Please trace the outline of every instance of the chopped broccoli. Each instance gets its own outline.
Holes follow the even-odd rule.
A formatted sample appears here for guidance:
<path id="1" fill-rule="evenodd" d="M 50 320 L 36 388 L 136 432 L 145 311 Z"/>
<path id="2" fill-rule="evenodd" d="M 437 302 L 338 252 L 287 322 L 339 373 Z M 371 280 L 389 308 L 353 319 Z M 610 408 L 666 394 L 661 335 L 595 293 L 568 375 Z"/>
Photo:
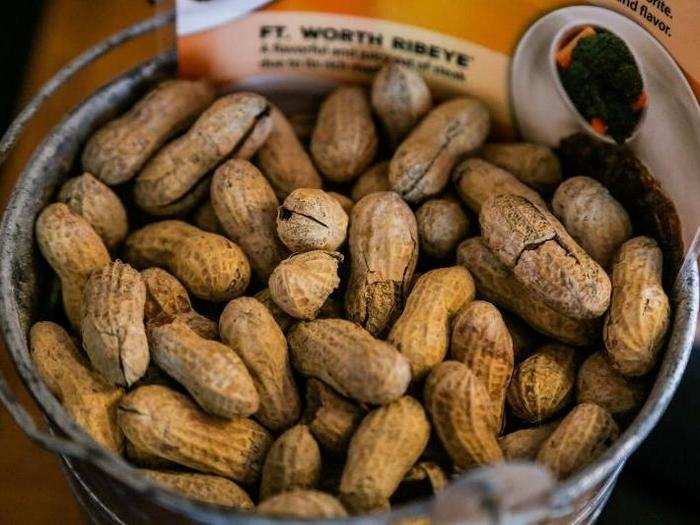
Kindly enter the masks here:
<path id="1" fill-rule="evenodd" d="M 617 142 L 622 143 L 632 132 L 640 117 L 640 111 L 633 109 L 632 105 L 643 91 L 643 81 L 633 57 L 625 43 L 618 37 L 607 31 L 598 29 L 595 35 L 581 39 L 572 52 L 571 67 L 559 70 L 562 84 L 574 105 L 587 121 L 597 117 L 603 120 L 607 126 L 607 133 Z"/>

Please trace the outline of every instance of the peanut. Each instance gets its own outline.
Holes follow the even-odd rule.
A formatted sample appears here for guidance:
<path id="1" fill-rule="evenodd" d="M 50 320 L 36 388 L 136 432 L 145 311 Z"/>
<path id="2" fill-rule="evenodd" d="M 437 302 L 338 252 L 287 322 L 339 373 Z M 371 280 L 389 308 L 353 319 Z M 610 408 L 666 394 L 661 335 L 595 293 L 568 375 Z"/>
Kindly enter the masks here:
<path id="1" fill-rule="evenodd" d="M 437 198 L 426 201 L 416 212 L 416 218 L 421 252 L 431 258 L 443 260 L 453 257 L 456 247 L 466 236 L 469 226 L 469 220 L 457 201 L 449 198 Z"/>
<path id="2" fill-rule="evenodd" d="M 546 439 L 537 455 L 537 461 L 545 465 L 557 478 L 562 479 L 579 470 L 599 457 L 618 436 L 619 430 L 611 415 L 604 409 L 592 403 L 581 403 L 575 407 L 562 421 L 550 436 Z"/>
<path id="3" fill-rule="evenodd" d="M 396 147 L 416 124 L 430 109 L 432 105 L 432 99 L 430 91 L 423 78 L 412 69 L 394 62 L 388 62 L 374 77 L 371 92 L 371 100 L 373 108 L 383 123 L 391 144 Z"/>
<path id="4" fill-rule="evenodd" d="M 35 231 L 39 248 L 43 256 L 56 273 L 61 281 L 62 299 L 65 313 L 74 328 L 79 328 L 81 323 L 81 311 L 83 299 L 83 291 L 88 278 L 93 271 L 107 265 L 110 261 L 109 253 L 100 237 L 84 218 L 70 210 L 68 206 L 62 203 L 54 203 L 46 207 L 40 214 L 36 222 Z"/>
<path id="5" fill-rule="evenodd" d="M 218 328 L 215 322 L 199 314 L 193 308 L 188 293 L 182 284 L 173 276 L 160 268 L 152 267 L 140 272 L 146 287 L 147 295 L 144 310 L 144 315 L 146 324 L 163 315 L 174 317 L 178 317 L 183 321 L 196 333 L 204 339 L 218 339 Z"/>
<path id="6" fill-rule="evenodd" d="M 183 321 L 176 318 L 163 317 L 149 324 L 148 335 L 152 357 L 159 367 L 185 387 L 201 407 L 212 414 L 227 418 L 238 416 L 248 416 L 256 412 L 259 406 L 259 396 L 252 379 L 245 365 L 235 352 L 222 343 L 204 339 L 191 330 Z"/>
<path id="7" fill-rule="evenodd" d="M 296 319 L 284 312 L 274 301 L 271 296 L 269 288 L 265 288 L 253 296 L 264 305 L 270 312 L 282 331 L 286 333 L 292 325 L 296 323 Z M 343 317 L 343 306 L 331 297 L 329 297 L 318 312 L 317 318 L 338 318 Z"/>
<path id="8" fill-rule="evenodd" d="M 98 443 L 113 452 L 120 453 L 123 445 L 123 435 L 117 424 L 117 406 L 124 393 L 122 389 L 109 385 L 101 376 L 90 369 L 88 363 L 66 331 L 57 324 L 50 322 L 39 322 L 32 326 L 29 335 L 31 355 L 37 369 L 49 389 L 64 406 L 68 413 L 84 431 Z"/>
<path id="9" fill-rule="evenodd" d="M 377 192 L 382 192 L 391 191 L 391 187 L 389 183 L 388 175 L 389 161 L 381 161 L 368 169 L 358 177 L 352 187 L 351 196 L 356 203 L 365 196 Z"/>
<path id="10" fill-rule="evenodd" d="M 461 310 L 455 317 L 452 323 L 450 350 L 452 358 L 468 366 L 484 386 L 492 401 L 498 428 L 502 426 L 506 392 L 513 373 L 514 363 L 513 341 L 509 331 L 498 309 L 488 302 L 474 300 Z"/>
<path id="11" fill-rule="evenodd" d="M 595 353 L 588 357 L 579 369 L 576 385 L 576 398 L 579 403 L 588 402 L 594 403 L 604 408 L 614 416 L 623 416 L 628 414 L 639 407 L 644 399 L 645 391 L 643 383 L 635 378 L 628 378 L 622 375 L 611 366 L 604 352 Z"/>
<path id="12" fill-rule="evenodd" d="M 262 514 L 273 517 L 277 517 L 305 519 L 322 519 L 343 518 L 348 515 L 342 504 L 334 497 L 329 494 L 313 490 L 294 490 L 281 493 L 266 500 L 257 507 L 256 512 Z"/>
<path id="13" fill-rule="evenodd" d="M 483 384 L 467 366 L 455 361 L 446 361 L 433 368 L 425 384 L 424 397 L 426 409 L 430 415 L 438 437 L 458 469 L 465 469 L 475 464 L 481 464 L 502 461 L 503 455 L 496 438 L 499 427 L 493 409 L 493 404 Z"/>
<path id="14" fill-rule="evenodd" d="M 510 194 L 519 195 L 542 208 L 546 208 L 546 204 L 537 192 L 522 183 L 510 173 L 488 162 L 478 158 L 469 158 L 458 164 L 452 173 L 452 177 L 460 197 L 471 210 L 478 214 L 482 206 L 490 197 L 501 194 Z"/>
<path id="15" fill-rule="evenodd" d="M 670 323 L 670 303 L 662 285 L 662 272 L 663 256 L 656 242 L 649 237 L 636 237 L 623 244 L 613 262 L 612 269 L 613 294 L 610 308 L 605 321 L 603 336 L 608 357 L 614 369 L 626 376 L 639 376 L 648 373 L 654 366 Z"/>
<path id="16" fill-rule="evenodd" d="M 317 250 L 294 255 L 283 261 L 275 268 L 269 280 L 269 288 L 272 299 L 283 311 L 295 318 L 309 320 L 314 319 L 329 296 L 339 284 L 338 267 L 344 258 L 340 253 Z"/>
<path id="17" fill-rule="evenodd" d="M 543 208 L 538 207 L 523 197 L 512 195 L 497 195 L 485 202 L 480 212 L 479 219 L 484 240 L 491 250 L 524 286 L 552 307 L 564 314 L 577 319 L 592 319 L 601 316 L 607 309 L 610 301 L 611 285 L 607 273 L 571 237 L 557 219 Z"/>
<path id="18" fill-rule="evenodd" d="M 267 279 L 275 267 L 286 255 L 286 250 L 277 238 L 275 221 L 279 203 L 271 187 L 259 170 L 247 161 L 236 159 L 232 159 L 217 169 L 214 175 L 211 190 L 211 200 L 217 216 L 228 237 L 241 246 L 248 257 L 255 272 L 262 279 Z"/>
<path id="19" fill-rule="evenodd" d="M 295 134 L 292 125 L 278 108 L 272 106 L 270 116 L 272 123 L 272 130 L 264 143 L 257 152 L 257 164 L 273 188 L 278 198 L 282 199 L 295 190 L 301 188 L 321 188 L 321 180 L 309 156 Z"/>
<path id="20" fill-rule="evenodd" d="M 176 467 L 176 464 L 166 459 L 142 450 L 127 440 L 124 450 L 126 459 L 131 463 L 139 467 L 146 469 L 167 469 Z M 115 423 L 116 421 L 116 405 L 115 407 Z"/>
<path id="21" fill-rule="evenodd" d="M 166 472 L 141 469 L 141 474 L 170 490 L 194 500 L 217 505 L 234 509 L 249 510 L 254 508 L 254 504 L 246 492 L 232 481 L 218 476 L 183 472 Z"/>
<path id="22" fill-rule="evenodd" d="M 193 217 L 193 224 L 200 229 L 206 232 L 214 233 L 222 235 L 225 235 L 223 228 L 217 217 L 210 199 L 207 199 L 196 211 Z"/>
<path id="23" fill-rule="evenodd" d="M 127 438 L 140 449 L 202 472 L 216 474 L 246 484 L 254 484 L 259 478 L 263 461 L 272 441 L 270 435 L 260 425 L 249 419 L 237 417 L 230 420 L 225 420 L 209 415 L 202 411 L 186 396 L 162 386 L 148 385 L 139 388 L 124 396 L 118 410 L 119 425 Z"/>
<path id="24" fill-rule="evenodd" d="M 416 220 L 411 210 L 397 193 L 381 192 L 368 195 L 360 200 L 353 209 L 348 236 L 351 259 L 351 272 L 345 299 L 345 305 L 348 317 L 375 335 L 383 333 L 394 321 L 401 311 L 404 299 L 413 276 L 418 256 L 418 238 Z"/>
<path id="25" fill-rule="evenodd" d="M 458 263 L 464 265 L 474 277 L 479 294 L 486 299 L 513 312 L 522 318 L 533 328 L 543 334 L 569 344 L 584 347 L 594 341 L 597 336 L 597 327 L 595 321 L 573 319 L 550 307 L 538 298 L 531 295 L 526 289 L 513 275 L 508 268 L 499 261 L 486 245 L 481 236 L 465 240 L 458 248 L 457 253 Z"/>
<path id="26" fill-rule="evenodd" d="M 410 362 L 413 381 L 419 380 L 426 376 L 434 366 L 444 359 L 448 349 L 450 323 L 454 315 L 466 304 L 474 298 L 475 290 L 474 283 L 468 271 L 460 266 L 432 270 L 425 273 L 418 279 L 409 296 L 403 312 L 392 328 L 387 340 L 394 345 Z"/>
<path id="27" fill-rule="evenodd" d="M 279 208 L 276 222 L 278 235 L 287 248 L 293 252 L 304 252 L 314 250 L 334 251 L 345 241 L 348 223 L 348 217 L 339 202 L 325 192 L 319 189 L 298 189 L 290 193 Z"/>
<path id="28" fill-rule="evenodd" d="M 262 96 L 251 93 L 235 93 L 223 97 L 214 102 L 198 119 L 186 134 L 170 143 L 158 152 L 145 166 L 137 178 L 134 188 L 135 203 L 146 212 L 156 215 L 162 215 L 161 208 L 171 205 L 186 197 L 187 193 L 194 187 L 213 169 L 228 157 L 244 146 L 244 154 L 249 155 L 254 149 L 247 140 L 251 136 L 257 139 L 256 147 L 260 146 L 267 136 L 256 132 L 257 127 L 264 127 L 269 132 L 271 128 L 269 118 L 270 105 Z"/>
<path id="29" fill-rule="evenodd" d="M 535 350 L 538 345 L 540 337 L 534 330 L 521 319 L 513 315 L 506 312 L 501 312 L 504 321 L 512 338 L 514 355 L 516 361 L 521 361 L 527 357 Z"/>
<path id="30" fill-rule="evenodd" d="M 552 433 L 561 422 L 558 420 L 550 423 L 520 430 L 510 433 L 498 439 L 498 443 L 502 450 L 506 460 L 534 460 L 541 447 L 544 442 Z"/>
<path id="31" fill-rule="evenodd" d="M 266 457 L 262 473 L 260 489 L 260 499 L 263 501 L 279 493 L 297 489 L 312 489 L 317 487 L 320 479 L 321 471 L 321 454 L 317 443 L 305 425 L 296 425 L 285 432 L 273 443 Z"/>
<path id="32" fill-rule="evenodd" d="M 299 396 L 293 377 L 287 349 L 287 340 L 267 308 L 254 298 L 242 297 L 233 300 L 226 306 L 221 315 L 219 325 L 222 340 L 242 359 L 249 371 L 260 399 L 259 408 L 255 416 L 264 426 L 275 432 L 288 428 L 299 419 L 301 409 Z"/>
<path id="33" fill-rule="evenodd" d="M 489 133 L 490 121 L 488 109 L 480 102 L 475 99 L 465 98 L 457 98 L 443 103 L 432 110 L 399 146 L 390 162 L 389 169 L 389 179 L 392 189 L 401 195 L 407 202 L 415 203 L 440 193 L 448 182 L 450 172 L 461 156 L 469 154 L 481 146 Z"/>
<path id="34" fill-rule="evenodd" d="M 335 392 L 321 381 L 311 378 L 307 383 L 306 398 L 306 411 L 303 418 L 315 438 L 322 447 L 337 455 L 344 454 L 352 436 L 360 423 L 364 412 L 359 407 Z"/>
<path id="35" fill-rule="evenodd" d="M 406 391 L 410 381 L 410 366 L 408 360 L 395 349 L 392 345 L 374 338 L 366 331 L 352 322 L 339 319 L 325 319 L 299 323 L 289 332 L 288 337 L 293 365 L 300 373 L 322 380 L 341 394 L 359 401 L 374 404 L 385 404 L 397 399 Z"/>
<path id="36" fill-rule="evenodd" d="M 111 185 L 119 184 L 127 181 L 136 175 L 151 155 L 157 151 L 164 142 L 185 127 L 214 100 L 214 89 L 207 83 L 202 81 L 170 80 L 158 85 L 121 117 L 109 122 L 95 133 L 88 141 L 82 154 L 82 165 L 85 170 L 94 174 L 105 183 Z"/>
<path id="37" fill-rule="evenodd" d="M 219 302 L 229 300 L 242 294 L 248 285 L 250 278 L 250 266 L 244 253 L 236 244 L 222 236 L 202 231 L 192 225 L 179 221 L 169 220 L 150 224 L 130 234 L 126 241 L 125 258 L 138 269 L 153 266 L 162 266 L 174 274 L 194 296 L 204 300 Z"/>
<path id="38" fill-rule="evenodd" d="M 603 267 L 608 268 L 613 257 L 622 243 L 631 238 L 632 228 L 628 214 L 622 206 L 601 183 L 588 177 L 573 177 L 563 182 L 557 189 L 553 196 L 552 205 L 553 212 L 561 221 L 573 238 L 589 253 L 591 257 Z"/>
<path id="39" fill-rule="evenodd" d="M 538 144 L 526 143 L 493 143 L 484 145 L 481 151 L 481 156 L 488 161 L 497 166 L 506 170 L 514 175 L 522 182 L 538 191 L 545 193 L 551 193 L 561 180 L 561 167 L 558 159 L 551 149 Z"/>
<path id="40" fill-rule="evenodd" d="M 81 330 L 83 345 L 94 367 L 112 384 L 130 386 L 145 374 L 149 361 L 149 351 L 144 324 L 144 310 L 146 298 L 146 287 L 140 274 L 130 266 L 119 261 L 115 261 L 92 273 L 85 286 Z"/>
<path id="41" fill-rule="evenodd" d="M 70 179 L 63 184 L 58 195 L 58 201 L 63 202 L 73 211 L 86 219 L 101 238 L 108 249 L 113 252 L 124 240 L 128 232 L 128 221 L 126 211 L 118 196 L 106 185 L 88 172 L 80 176 Z"/>
<path id="42" fill-rule="evenodd" d="M 372 118 L 369 100 L 363 88 L 355 86 L 340 86 L 328 95 L 322 104 L 311 139 L 310 150 L 315 163 L 326 178 L 333 182 L 349 182 L 358 176 L 372 161 L 376 155 L 378 140 L 376 131 Z"/>
<path id="43" fill-rule="evenodd" d="M 508 403 L 513 412 L 519 419 L 532 423 L 538 423 L 548 419 L 564 408 L 573 394 L 576 370 L 574 350 L 564 345 L 550 344 L 542 347 L 534 354 L 519 364 L 514 374 L 508 390 L 507 397 Z"/>
<path id="44" fill-rule="evenodd" d="M 340 486 L 341 499 L 348 509 L 354 513 L 385 510 L 389 508 L 389 498 L 426 447 L 430 432 L 430 426 L 422 406 L 413 398 L 405 396 L 385 406 L 375 409 L 365 417 L 352 438 Z"/>

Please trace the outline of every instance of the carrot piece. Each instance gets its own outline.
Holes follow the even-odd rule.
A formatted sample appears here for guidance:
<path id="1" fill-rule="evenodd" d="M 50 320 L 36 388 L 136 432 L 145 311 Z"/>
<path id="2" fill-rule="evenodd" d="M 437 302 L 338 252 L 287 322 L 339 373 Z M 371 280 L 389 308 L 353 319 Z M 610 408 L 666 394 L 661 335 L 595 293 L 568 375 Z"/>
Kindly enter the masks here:
<path id="1" fill-rule="evenodd" d="M 590 122 L 591 127 L 598 133 L 603 135 L 606 133 L 607 127 L 605 123 L 601 118 L 597 117 L 593 117 Z"/>
<path id="2" fill-rule="evenodd" d="M 578 43 L 581 39 L 595 35 L 596 33 L 594 28 L 590 26 L 586 26 L 580 31 L 565 45 L 555 54 L 555 59 L 559 67 L 566 69 L 570 67 L 572 60 L 572 53 Z"/>
<path id="3" fill-rule="evenodd" d="M 632 104 L 632 111 L 639 111 L 645 108 L 648 103 L 648 99 L 647 92 L 643 90 L 638 97 Z"/>

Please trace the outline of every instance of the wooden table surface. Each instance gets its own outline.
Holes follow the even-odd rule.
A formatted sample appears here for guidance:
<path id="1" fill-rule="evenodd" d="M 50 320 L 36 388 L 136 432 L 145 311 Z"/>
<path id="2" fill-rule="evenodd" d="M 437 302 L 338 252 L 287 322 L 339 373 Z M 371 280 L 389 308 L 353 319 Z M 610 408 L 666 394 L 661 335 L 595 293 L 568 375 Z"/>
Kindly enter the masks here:
<path id="1" fill-rule="evenodd" d="M 34 445 L 14 423 L 4 408 L 0 408 L 0 524 L 25 524 L 84 523 L 84 519 L 71 494 L 61 471 L 58 458 Z M 78 54 L 116 31 L 154 14 L 155 9 L 144 0 L 46 0 L 29 61 L 26 66 L 20 105 L 30 97 L 61 67 Z M 169 29 L 161 34 L 144 37 L 108 54 L 73 80 L 67 89 L 62 89 L 39 113 L 24 135 L 19 147 L 0 172 L 0 208 L 4 208 L 5 202 L 18 174 L 41 139 L 62 116 L 86 96 L 121 72 L 125 71 L 172 44 L 172 35 Z M 34 418 L 41 419 L 41 414 L 25 390 L 4 348 L 0 348 L 0 368 L 25 406 L 30 406 Z"/>

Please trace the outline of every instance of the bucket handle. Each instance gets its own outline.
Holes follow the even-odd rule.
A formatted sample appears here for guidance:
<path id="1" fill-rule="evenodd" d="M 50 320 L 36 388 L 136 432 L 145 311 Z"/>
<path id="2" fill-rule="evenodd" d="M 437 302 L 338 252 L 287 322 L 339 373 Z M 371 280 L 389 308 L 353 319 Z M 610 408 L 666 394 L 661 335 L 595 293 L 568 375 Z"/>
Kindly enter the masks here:
<path id="1" fill-rule="evenodd" d="M 0 141 L 0 166 L 2 166 L 18 142 L 26 127 L 44 103 L 80 71 L 118 46 L 171 23 L 175 20 L 175 12 L 171 9 L 125 28 L 86 50 L 56 72 L 37 92 L 12 122 Z M 94 463 L 111 473 L 121 468 L 115 463 L 113 456 L 91 440 L 86 439 L 84 443 L 79 443 L 42 431 L 28 412 L 20 403 L 6 379 L 0 371 L 0 399 L 16 423 L 35 443 L 53 452 Z"/>

